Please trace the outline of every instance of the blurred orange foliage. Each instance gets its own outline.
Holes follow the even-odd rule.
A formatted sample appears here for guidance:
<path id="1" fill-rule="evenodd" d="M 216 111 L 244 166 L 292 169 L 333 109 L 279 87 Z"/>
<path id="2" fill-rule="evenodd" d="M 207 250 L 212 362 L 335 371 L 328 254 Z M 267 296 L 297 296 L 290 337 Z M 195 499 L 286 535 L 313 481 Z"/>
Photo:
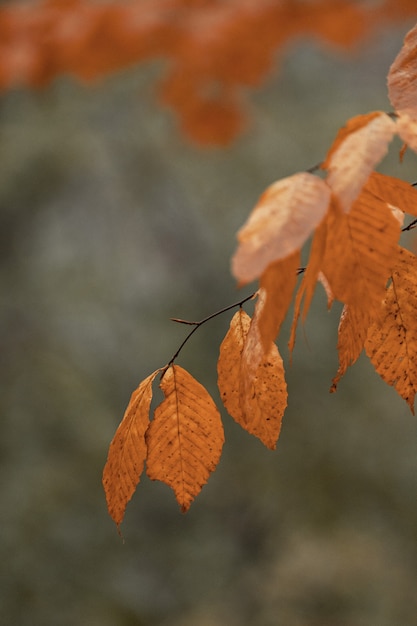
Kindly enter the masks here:
<path id="1" fill-rule="evenodd" d="M 100 2 L 89 0 L 44 0 L 39 2 L 13 3 L 0 7 L 0 88 L 6 89 L 19 85 L 42 87 L 61 74 L 74 76 L 86 82 L 150 59 L 163 59 L 167 61 L 164 77 L 159 86 L 159 100 L 177 111 L 182 131 L 199 144 L 226 145 L 244 128 L 247 120 L 243 87 L 255 87 L 277 67 L 278 55 L 293 38 L 309 37 L 348 50 L 384 21 L 402 20 L 417 14 L 417 6 L 414 0 L 390 0 L 362 4 L 345 0 L 184 0 L 135 0 Z"/>

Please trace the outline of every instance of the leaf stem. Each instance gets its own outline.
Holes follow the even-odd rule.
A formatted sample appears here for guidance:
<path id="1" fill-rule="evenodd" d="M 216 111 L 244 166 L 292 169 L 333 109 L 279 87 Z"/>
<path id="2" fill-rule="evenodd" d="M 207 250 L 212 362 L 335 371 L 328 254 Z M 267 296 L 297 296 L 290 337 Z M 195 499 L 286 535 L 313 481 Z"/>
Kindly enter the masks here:
<path id="1" fill-rule="evenodd" d="M 185 320 L 178 318 L 171 318 L 172 321 L 183 324 L 192 325 L 194 326 L 185 338 L 166 366 L 163 370 L 161 378 L 165 374 L 166 370 L 171 366 L 185 345 L 191 337 L 196 330 L 205 323 L 214 318 L 232 309 L 237 307 L 241 307 L 244 303 L 254 298 L 257 292 L 256 291 L 241 300 L 225 307 L 209 315 L 198 322 Z"/>

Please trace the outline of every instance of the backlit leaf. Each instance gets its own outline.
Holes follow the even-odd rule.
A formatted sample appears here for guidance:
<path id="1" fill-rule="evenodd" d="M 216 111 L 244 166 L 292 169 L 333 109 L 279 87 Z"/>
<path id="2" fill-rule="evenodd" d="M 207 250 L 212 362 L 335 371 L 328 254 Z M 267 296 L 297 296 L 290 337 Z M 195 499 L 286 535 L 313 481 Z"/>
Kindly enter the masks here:
<path id="1" fill-rule="evenodd" d="M 160 370 L 157 370 L 141 382 L 139 386 L 133 393 L 123 418 L 110 445 L 107 461 L 103 471 L 103 482 L 109 514 L 117 525 L 119 527 L 123 519 L 126 507 L 133 494 L 140 479 L 142 473 L 147 452 L 145 433 L 149 424 L 149 413 L 152 396 L 152 385 L 153 381 Z"/>
<path id="2" fill-rule="evenodd" d="M 165 398 L 155 410 L 154 418 L 151 422 L 146 434 L 146 440 L 148 448 L 147 465 L 147 475 L 153 480 L 160 480 L 172 488 L 183 513 L 188 510 L 193 500 L 207 481 L 211 472 L 215 469 L 220 458 L 224 439 L 223 428 L 219 412 L 207 390 L 185 370 L 177 365 L 170 365 L 159 383 Z"/>
<path id="3" fill-rule="evenodd" d="M 417 26 L 414 26 L 407 34 L 404 41 L 403 46 L 390 68 L 387 79 L 388 93 L 390 101 L 396 111 L 403 113 L 407 113 L 413 117 L 417 117 Z"/>
<path id="4" fill-rule="evenodd" d="M 323 180 L 307 172 L 297 174 L 274 183 L 262 195 L 245 224 L 238 232 L 239 245 L 232 261 L 232 270 L 234 275 L 242 285 L 260 277 L 270 264 L 288 256 L 299 250 L 312 232 L 321 221 L 327 210 L 330 198 L 330 189 Z"/>
<path id="5" fill-rule="evenodd" d="M 417 153 L 417 108 L 414 114 L 414 118 L 406 113 L 401 113 L 398 118 L 396 123 L 397 129 L 398 134 L 406 144 L 408 146 Z"/>
<path id="6" fill-rule="evenodd" d="M 417 258 L 410 252 L 400 247 L 399 259 L 392 273 L 392 282 L 388 289 L 387 294 L 382 306 L 382 316 L 370 327 L 365 345 L 366 352 L 378 373 L 386 383 L 394 387 L 400 396 L 404 398 L 414 414 L 414 401 L 417 389 Z"/>
<path id="7" fill-rule="evenodd" d="M 327 156 L 326 163 L 322 166 L 328 170 L 327 182 L 332 189 L 342 209 L 346 213 L 350 211 L 353 203 L 358 197 L 363 186 L 376 165 L 388 151 L 388 145 L 396 131 L 395 122 L 386 114 L 382 112 L 374 112 L 366 115 L 361 115 L 351 119 L 339 133 Z"/>

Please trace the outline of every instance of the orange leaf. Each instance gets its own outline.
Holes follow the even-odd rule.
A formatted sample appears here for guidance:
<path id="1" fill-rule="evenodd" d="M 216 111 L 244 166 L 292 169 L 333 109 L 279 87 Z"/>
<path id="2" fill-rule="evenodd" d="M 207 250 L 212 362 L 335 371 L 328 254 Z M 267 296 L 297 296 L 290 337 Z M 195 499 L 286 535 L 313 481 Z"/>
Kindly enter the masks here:
<path id="1" fill-rule="evenodd" d="M 286 258 L 269 265 L 262 275 L 260 281 L 260 286 L 265 292 L 265 302 L 259 317 L 259 325 L 262 343 L 265 351 L 267 351 L 272 342 L 275 341 L 282 323 L 284 320 L 292 299 L 293 293 L 297 280 L 297 270 L 300 265 L 300 254 L 298 251 Z"/>
<path id="2" fill-rule="evenodd" d="M 218 363 L 218 384 L 222 400 L 229 414 L 248 432 L 259 438 L 269 449 L 275 449 L 281 427 L 282 419 L 287 403 L 287 391 L 282 360 L 275 344 L 271 344 L 270 348 L 264 356 L 260 351 L 259 331 L 254 331 L 253 321 L 241 308 L 233 317 L 228 331 L 221 345 Z M 258 342 L 248 340 L 251 327 L 253 333 L 258 334 Z"/>
<path id="3" fill-rule="evenodd" d="M 143 470 L 147 450 L 145 440 L 145 433 L 149 423 L 149 413 L 152 396 L 152 385 L 153 381 L 160 370 L 157 370 L 140 383 L 139 387 L 133 392 L 123 418 L 110 445 L 107 461 L 103 471 L 103 482 L 109 514 L 117 525 L 119 527 L 123 519 L 126 507 L 136 488 Z"/>
<path id="4" fill-rule="evenodd" d="M 244 226 L 238 232 L 239 245 L 232 261 L 232 272 L 240 283 L 244 284 L 258 278 L 270 264 L 286 257 L 300 249 L 309 236 L 322 219 L 328 207 L 330 196 L 330 190 L 324 181 L 309 173 L 299 173 L 276 182 L 268 188 L 260 198 Z"/>
<path id="5" fill-rule="evenodd" d="M 337 346 L 339 357 L 339 366 L 336 375 L 332 381 L 331 392 L 335 392 L 337 388 L 338 383 L 347 370 L 358 358 L 363 349 L 367 334 L 371 321 L 368 312 L 345 304 L 342 312 L 339 324 L 338 333 L 338 342 Z"/>
<path id="6" fill-rule="evenodd" d="M 261 329 L 259 323 L 262 318 L 266 300 L 265 290 L 261 288 L 258 292 L 258 296 L 253 317 L 251 321 L 242 353 L 240 395 L 245 423 L 244 427 L 250 433 L 260 438 L 267 447 L 274 449 L 279 435 L 282 419 L 287 403 L 287 392 L 283 364 L 277 347 L 273 342 L 266 350 L 261 340 Z"/>
<path id="7" fill-rule="evenodd" d="M 241 372 L 241 365 L 242 353 L 250 325 L 251 318 L 241 307 L 234 315 L 230 323 L 229 329 L 220 346 L 220 352 L 217 365 L 218 379 L 218 385 L 222 401 L 229 414 L 239 423 L 243 420 L 240 394 Z"/>
<path id="8" fill-rule="evenodd" d="M 400 179 L 386 175 L 377 172 L 373 172 L 368 180 L 366 185 L 369 192 L 392 207 L 397 207 L 403 212 L 417 216 L 417 190 L 410 184 Z"/>
<path id="9" fill-rule="evenodd" d="M 334 205 L 328 217 L 326 247 L 322 265 L 322 269 L 329 283 L 335 298 L 346 304 L 368 311 L 370 316 L 379 309 L 398 250 L 397 244 L 400 234 L 400 224 L 386 203 L 378 198 L 365 186 L 349 214 L 343 213 Z"/>
<path id="10" fill-rule="evenodd" d="M 303 321 L 305 321 L 314 293 L 317 282 L 320 275 L 320 269 L 325 249 L 327 230 L 327 221 L 325 218 L 315 231 L 310 250 L 309 260 L 300 285 L 295 298 L 293 321 L 291 326 L 291 330 L 289 342 L 289 349 L 291 353 L 294 349 L 296 336 L 296 330 L 301 310 L 301 305 L 304 298 Z M 328 291 L 331 288 L 327 287 Z"/>
<path id="11" fill-rule="evenodd" d="M 323 167 L 328 170 L 327 182 L 332 189 L 342 209 L 345 213 L 349 212 L 353 203 L 359 195 L 362 188 L 375 166 L 388 151 L 388 145 L 396 131 L 395 122 L 386 114 L 382 112 L 375 112 L 365 115 L 361 115 L 349 120 L 345 128 L 340 131 L 327 156 L 326 161 Z"/>
<path id="12" fill-rule="evenodd" d="M 388 91 L 388 95 L 391 103 L 396 111 L 403 113 L 405 112 L 414 117 L 417 115 L 417 25 L 406 34 L 403 46 L 390 68 L 387 79 Z"/>
<path id="13" fill-rule="evenodd" d="M 416 325 L 417 313 L 417 258 L 407 250 L 400 248 L 399 258 L 392 275 L 392 283 L 389 287 L 382 308 L 382 316 L 370 326 L 365 346 L 366 352 L 378 373 L 386 383 L 394 387 L 400 396 L 404 398 L 414 415 L 414 401 L 417 390 L 417 329 Z"/>
<path id="14" fill-rule="evenodd" d="M 163 375 L 160 385 L 165 398 L 157 408 L 146 434 L 146 441 L 148 446 L 147 471 L 149 478 L 162 481 L 174 490 L 177 501 L 183 512 L 187 511 L 194 499 L 208 479 L 211 472 L 215 469 L 220 458 L 224 439 L 224 434 L 220 415 L 211 397 L 203 386 L 185 370 L 177 365 L 171 365 Z"/>
<path id="15" fill-rule="evenodd" d="M 334 300 L 334 295 L 332 291 L 329 283 L 326 277 L 323 273 L 324 272 L 319 272 L 318 277 L 318 281 L 322 286 L 325 292 L 327 299 L 327 306 L 328 310 L 330 310 L 333 304 Z"/>

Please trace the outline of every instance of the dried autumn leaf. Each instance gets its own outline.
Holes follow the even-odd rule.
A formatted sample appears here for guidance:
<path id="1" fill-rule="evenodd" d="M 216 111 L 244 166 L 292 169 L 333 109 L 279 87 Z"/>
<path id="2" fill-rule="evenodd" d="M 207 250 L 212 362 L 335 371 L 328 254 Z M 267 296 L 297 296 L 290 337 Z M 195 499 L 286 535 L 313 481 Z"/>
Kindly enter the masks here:
<path id="1" fill-rule="evenodd" d="M 218 363 L 218 384 L 222 400 L 229 414 L 248 432 L 259 438 L 269 449 L 275 449 L 281 427 L 282 419 L 287 403 L 287 391 L 282 360 L 275 344 L 271 344 L 270 348 L 258 363 L 260 354 L 259 350 L 249 367 L 251 352 L 246 347 L 251 344 L 256 350 L 255 345 L 247 342 L 249 331 L 251 327 L 251 319 L 241 308 L 231 320 L 230 327 L 221 345 Z"/>
<path id="2" fill-rule="evenodd" d="M 110 445 L 107 461 L 103 471 L 103 482 L 109 514 L 119 528 L 123 519 L 126 507 L 133 494 L 140 479 L 142 473 L 147 452 L 145 433 L 149 424 L 149 413 L 152 396 L 152 385 L 153 381 L 160 370 L 157 370 L 140 383 L 139 387 L 133 392 L 123 418 Z"/>
<path id="3" fill-rule="evenodd" d="M 366 184 L 359 197 L 348 214 L 341 212 L 335 204 L 327 217 L 327 227 L 326 248 L 322 263 L 322 269 L 329 283 L 335 298 L 346 304 L 368 311 L 370 318 L 376 313 L 385 294 L 386 285 L 395 262 L 398 249 L 397 245 L 400 234 L 400 224 L 386 203 L 369 191 Z"/>
<path id="4" fill-rule="evenodd" d="M 296 285 L 297 277 L 297 270 L 300 265 L 300 254 L 298 251 L 286 258 L 269 265 L 262 275 L 260 281 L 261 288 L 265 293 L 265 302 L 260 315 L 258 323 L 260 328 L 261 340 L 265 351 L 267 351 L 272 342 L 275 341 L 282 323 L 284 320 L 292 299 L 294 289 Z"/>
<path id="5" fill-rule="evenodd" d="M 323 218 L 330 202 L 330 190 L 324 181 L 308 172 L 296 174 L 276 182 L 268 188 L 260 198 L 244 226 L 238 232 L 239 245 L 232 261 L 232 273 L 242 285 L 260 277 L 270 264 L 286 257 L 300 249 L 306 240 Z"/>
<path id="6" fill-rule="evenodd" d="M 314 234 L 310 250 L 309 260 L 295 298 L 293 318 L 288 346 L 291 354 L 294 348 L 296 337 L 296 331 L 301 309 L 302 302 L 304 301 L 303 316 L 303 321 L 305 321 L 314 293 L 316 285 L 320 275 L 320 269 L 325 249 L 327 226 L 326 217 L 319 225 Z M 331 290 L 326 278 L 327 290 Z"/>
<path id="7" fill-rule="evenodd" d="M 392 207 L 396 207 L 405 213 L 415 216 L 417 216 L 417 190 L 410 184 L 400 179 L 376 172 L 373 172 L 366 183 L 367 190 L 372 194 Z"/>
<path id="8" fill-rule="evenodd" d="M 218 385 L 222 401 L 229 414 L 239 423 L 242 421 L 242 412 L 240 395 L 241 363 L 242 353 L 250 325 L 251 318 L 241 307 L 232 318 L 229 328 L 220 346 L 220 351 L 217 365 L 218 381 Z"/>
<path id="9" fill-rule="evenodd" d="M 274 449 L 280 431 L 282 419 L 287 403 L 287 390 L 282 359 L 275 344 L 271 342 L 270 346 L 265 348 L 261 339 L 262 334 L 260 324 L 266 304 L 266 291 L 260 287 L 255 307 L 254 314 L 251 321 L 243 348 L 241 360 L 241 373 L 240 392 L 241 404 L 245 421 L 245 429 L 252 434 L 260 438 L 267 447 Z"/>
<path id="10" fill-rule="evenodd" d="M 362 115 L 352 118 L 339 133 L 330 149 L 323 167 L 328 170 L 327 182 L 333 191 L 342 209 L 346 213 L 350 211 L 353 203 L 358 197 L 363 186 L 376 165 L 388 151 L 388 145 L 396 131 L 395 122 L 386 114 L 382 112 L 373 112 L 366 115 Z"/>
<path id="11" fill-rule="evenodd" d="M 396 111 L 402 113 L 407 113 L 413 117 L 417 117 L 417 26 L 414 26 L 407 34 L 404 40 L 403 46 L 390 68 L 387 79 L 388 91 L 388 95 L 391 103 Z"/>
<path id="12" fill-rule="evenodd" d="M 416 152 L 417 150 L 417 109 L 414 113 L 415 118 L 411 116 L 406 113 L 401 113 L 396 121 L 397 131 L 399 135 L 405 143 L 407 147 L 409 147 Z"/>
<path id="13" fill-rule="evenodd" d="M 220 458 L 224 439 L 223 428 L 219 412 L 211 397 L 203 386 L 185 370 L 177 365 L 171 365 L 163 375 L 160 385 L 166 399 L 155 409 L 154 418 L 151 422 L 146 434 L 146 440 L 148 448 L 147 465 L 147 475 L 153 480 L 160 480 L 172 488 L 183 513 L 188 510 L 192 502 L 208 479 L 211 472 L 215 469 Z"/>
<path id="14" fill-rule="evenodd" d="M 251 434 L 259 438 L 265 446 L 274 451 L 280 433 L 283 416 L 287 405 L 287 389 L 283 362 L 276 345 L 272 344 L 253 376 L 248 377 L 245 365 L 245 351 L 243 355 L 242 375 L 243 377 L 241 393 L 244 419 L 243 427 Z"/>
<path id="15" fill-rule="evenodd" d="M 347 370 L 358 358 L 364 347 L 367 334 L 371 321 L 368 311 L 360 308 L 345 305 L 341 314 L 338 331 L 338 342 L 337 347 L 339 358 L 339 366 L 336 374 L 332 381 L 331 392 L 335 392 L 338 384 L 340 380 Z"/>
<path id="16" fill-rule="evenodd" d="M 367 354 L 378 373 L 386 383 L 394 387 L 398 393 L 408 404 L 414 415 L 414 402 L 417 391 L 417 328 L 416 324 L 417 314 L 417 258 L 407 250 L 400 248 L 399 258 L 392 274 L 392 282 L 388 289 L 387 294 L 382 306 L 382 315 L 369 329 L 365 347 Z"/>

